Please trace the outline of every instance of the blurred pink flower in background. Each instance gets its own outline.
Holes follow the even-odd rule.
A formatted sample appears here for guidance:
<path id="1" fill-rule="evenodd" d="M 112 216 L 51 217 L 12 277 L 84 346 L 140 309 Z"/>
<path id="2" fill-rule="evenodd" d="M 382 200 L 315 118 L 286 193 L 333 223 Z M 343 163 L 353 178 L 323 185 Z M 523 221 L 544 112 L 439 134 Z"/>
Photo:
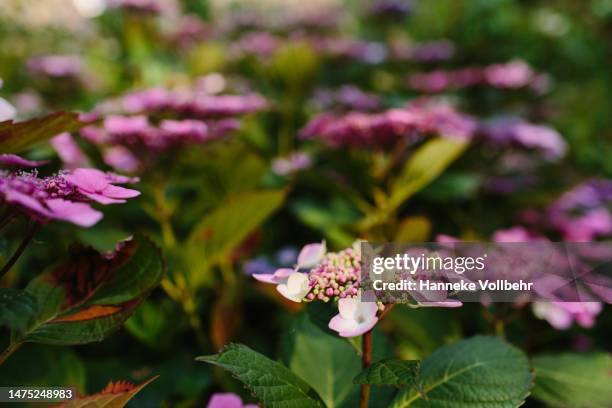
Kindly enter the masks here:
<path id="1" fill-rule="evenodd" d="M 476 122 L 468 116 L 460 113 L 448 104 L 422 100 L 412 102 L 403 108 L 396 108 L 373 114 L 350 112 L 342 116 L 337 116 L 327 113 L 323 113 L 314 117 L 300 132 L 300 137 L 304 139 L 320 138 L 332 146 L 371 147 L 376 147 L 380 148 L 394 144 L 403 139 L 418 140 L 421 136 L 438 135 L 446 137 L 469 138 L 473 135 L 476 129 Z"/>
<path id="2" fill-rule="evenodd" d="M 298 171 L 307 169 L 311 167 L 312 163 L 312 159 L 307 153 L 297 152 L 292 154 L 287 157 L 283 157 L 275 159 L 272 163 L 272 168 L 275 173 L 279 175 L 284 176 L 290 175 Z"/>
<path id="3" fill-rule="evenodd" d="M 562 233 L 565 239 L 571 241 L 591 241 L 599 237 L 607 237 L 612 236 L 612 180 L 602 179 L 596 179 L 580 184 L 562 195 L 548 208 L 547 217 L 550 224 Z"/>
<path id="4" fill-rule="evenodd" d="M 552 160 L 558 159 L 564 156 L 567 150 L 567 144 L 561 135 L 555 130 L 546 126 L 532 124 L 517 118 L 499 118 L 481 124 L 478 133 L 482 136 L 484 140 L 493 144 L 504 147 L 520 147 L 541 152 L 545 158 Z"/>
<path id="5" fill-rule="evenodd" d="M 596 316 L 602 311 L 602 304 L 598 302 L 535 302 L 532 306 L 534 314 L 538 318 L 547 320 L 555 329 L 564 330 L 570 328 L 574 322 L 585 328 L 590 328 L 594 326 Z"/>
<path id="6" fill-rule="evenodd" d="M 238 395 L 231 393 L 217 393 L 212 395 L 208 403 L 207 408 L 258 408 L 258 405 L 254 404 L 243 404 L 242 400 Z"/>
<path id="7" fill-rule="evenodd" d="M 27 62 L 27 67 L 31 74 L 48 76 L 53 78 L 66 77 L 76 77 L 81 73 L 83 66 L 81 58 L 77 55 L 44 55 L 30 58 Z"/>
<path id="8" fill-rule="evenodd" d="M 63 161 L 66 168 L 71 169 L 88 166 L 89 162 L 87 157 L 69 133 L 63 133 L 51 139 L 50 143 L 55 150 L 62 161 Z"/>

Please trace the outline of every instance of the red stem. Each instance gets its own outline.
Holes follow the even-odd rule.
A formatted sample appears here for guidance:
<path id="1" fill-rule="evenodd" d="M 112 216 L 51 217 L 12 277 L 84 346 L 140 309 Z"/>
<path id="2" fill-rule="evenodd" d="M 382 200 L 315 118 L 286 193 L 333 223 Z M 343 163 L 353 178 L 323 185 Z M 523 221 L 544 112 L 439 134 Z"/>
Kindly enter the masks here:
<path id="1" fill-rule="evenodd" d="M 365 369 L 371 365 L 372 361 L 372 332 L 371 330 L 362 335 L 362 368 Z M 362 384 L 360 388 L 360 399 L 359 408 L 368 408 L 370 392 L 370 384 Z"/>

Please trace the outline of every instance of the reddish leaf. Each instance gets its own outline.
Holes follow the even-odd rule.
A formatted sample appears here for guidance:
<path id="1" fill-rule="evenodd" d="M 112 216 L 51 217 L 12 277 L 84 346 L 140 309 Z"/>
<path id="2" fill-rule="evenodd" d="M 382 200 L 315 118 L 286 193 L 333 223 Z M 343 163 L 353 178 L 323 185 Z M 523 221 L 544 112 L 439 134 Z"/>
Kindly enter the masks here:
<path id="1" fill-rule="evenodd" d="M 123 408 L 132 397 L 143 389 L 147 385 L 159 377 L 157 376 L 137 386 L 125 381 L 109 382 L 107 386 L 99 393 L 88 396 L 80 396 L 75 399 L 57 406 L 63 408 Z"/>

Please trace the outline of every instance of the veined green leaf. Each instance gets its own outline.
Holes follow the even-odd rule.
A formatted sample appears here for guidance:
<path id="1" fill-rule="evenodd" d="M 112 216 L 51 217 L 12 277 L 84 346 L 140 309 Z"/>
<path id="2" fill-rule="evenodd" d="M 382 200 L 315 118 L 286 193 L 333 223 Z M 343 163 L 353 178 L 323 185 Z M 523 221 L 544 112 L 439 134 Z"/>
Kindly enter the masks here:
<path id="1" fill-rule="evenodd" d="M 88 248 L 77 248 L 73 251 L 70 261 L 33 280 L 26 289 L 38 302 L 40 309 L 30 325 L 17 337 L 17 341 L 22 341 L 64 345 L 81 344 L 101 340 L 118 328 L 131 315 L 135 308 L 161 280 L 164 272 L 164 265 L 158 248 L 149 240 L 140 235 L 124 243 L 111 259 Z"/>
<path id="2" fill-rule="evenodd" d="M 609 407 L 612 400 L 612 355 L 605 353 L 596 353 L 594 354 L 568 354 L 535 356 L 532 361 L 535 375 L 535 385 L 533 391 L 533 396 L 550 407 L 567 408 L 604 408 Z"/>
<path id="3" fill-rule="evenodd" d="M 347 341 L 332 334 L 326 333 L 312 322 L 307 314 L 303 314 L 297 319 L 284 340 L 283 360 L 292 371 L 307 382 L 318 392 L 326 407 L 330 408 L 343 406 L 350 407 L 357 405 L 359 395 L 359 387 L 353 384 L 352 380 L 361 369 L 361 361 L 354 348 Z"/>
<path id="4" fill-rule="evenodd" d="M 63 112 L 56 112 L 43 117 L 33 119 L 21 122 L 16 122 L 10 121 L 0 122 L 0 153 L 16 153 L 25 150 L 35 144 L 46 140 L 63 132 L 72 132 L 81 128 L 85 124 L 79 121 L 77 113 Z"/>
<path id="5" fill-rule="evenodd" d="M 374 363 L 355 377 L 354 382 L 358 384 L 367 384 L 379 386 L 395 386 L 399 387 L 410 386 L 417 386 L 420 365 L 420 361 L 406 360 L 400 360 L 388 359 Z"/>
<path id="6" fill-rule="evenodd" d="M 318 397 L 312 388 L 303 380 L 283 365 L 270 359 L 246 346 L 238 344 L 231 344 L 215 355 L 199 357 L 195 360 L 209 363 L 223 368 L 229 371 L 248 387 L 264 406 L 272 408 L 301 408 L 320 407 L 321 404 Z"/>
<path id="7" fill-rule="evenodd" d="M 0 288 L 0 327 L 4 326 L 14 330 L 21 331 L 25 329 L 29 322 L 35 315 L 38 308 L 36 300 L 31 294 L 23 290 L 7 288 Z"/>
<path id="8" fill-rule="evenodd" d="M 451 408 L 515 408 L 522 405 L 529 392 L 532 383 L 532 379 L 527 358 L 522 351 L 496 337 L 479 336 L 457 342 L 441 348 L 433 353 L 423 361 L 419 375 L 420 379 L 418 385 L 406 388 L 397 395 L 391 406 L 395 408 L 404 407 Z"/>

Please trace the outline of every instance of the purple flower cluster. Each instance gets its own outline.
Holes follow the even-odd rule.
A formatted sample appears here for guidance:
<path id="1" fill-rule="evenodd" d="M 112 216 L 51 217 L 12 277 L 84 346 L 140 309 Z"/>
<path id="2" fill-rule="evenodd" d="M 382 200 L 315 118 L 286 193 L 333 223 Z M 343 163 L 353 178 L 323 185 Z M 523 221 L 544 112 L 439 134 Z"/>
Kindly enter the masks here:
<path id="1" fill-rule="evenodd" d="M 484 68 L 470 67 L 451 70 L 437 70 L 425 73 L 414 74 L 409 77 L 409 86 L 415 90 L 432 93 L 461 89 L 478 85 L 484 85 L 504 89 L 515 89 L 528 88 L 540 93 L 546 92 L 550 86 L 550 80 L 547 74 L 538 73 L 525 62 L 521 60 L 512 60 L 507 63 L 490 65 Z"/>
<path id="2" fill-rule="evenodd" d="M 171 90 L 160 88 L 152 88 L 145 90 L 128 93 L 116 101 L 110 101 L 102 106 L 103 111 L 107 106 L 110 110 L 117 109 L 131 114 L 142 113 L 159 113 L 172 114 L 177 116 L 201 119 L 218 118 L 243 115 L 253 113 L 267 108 L 267 102 L 260 94 L 250 93 L 243 95 L 212 95 L 201 91 Z"/>
<path id="3" fill-rule="evenodd" d="M 441 103 L 434 103 L 427 101 L 416 101 L 403 108 L 390 109 L 380 113 L 371 114 L 355 112 L 351 112 L 338 117 L 328 113 L 324 113 L 314 117 L 300 133 L 300 137 L 307 139 L 316 138 L 322 139 L 332 146 L 373 147 L 383 147 L 393 145 L 403 138 L 418 139 L 421 135 L 437 134 L 447 137 L 470 138 L 476 130 L 477 126 L 475 121 L 471 118 L 458 112 L 449 105 Z"/>
<path id="4" fill-rule="evenodd" d="M 445 39 L 419 43 L 415 43 L 401 39 L 391 41 L 390 46 L 390 57 L 395 60 L 412 60 L 425 63 L 448 60 L 454 56 L 456 51 L 455 45 L 450 41 Z"/>
<path id="5" fill-rule="evenodd" d="M 116 184 L 132 183 L 138 180 L 89 168 L 83 168 L 72 171 L 65 171 L 53 176 L 39 177 L 37 171 L 14 171 L 0 170 L 0 205 L 8 207 L 8 214 L 12 214 L 16 211 L 26 214 L 30 218 L 42 223 L 52 220 L 60 220 L 70 222 L 80 226 L 89 227 L 95 224 L 102 218 L 102 214 L 90 206 L 91 201 L 106 205 L 107 204 L 124 203 L 126 199 L 135 197 L 139 195 L 138 191 L 117 186 Z M 15 157 L 9 157 L 4 156 L 3 163 L 30 167 L 40 164 Z"/>
<path id="6" fill-rule="evenodd" d="M 335 107 L 339 107 L 343 109 L 361 111 L 372 111 L 381 107 L 381 99 L 377 95 L 366 92 L 353 85 L 345 85 L 336 90 L 326 89 L 319 89 L 315 91 L 313 98 L 314 105 L 319 109 L 323 110 Z"/>
<path id="7" fill-rule="evenodd" d="M 542 152 L 545 157 L 552 160 L 564 156 L 567 150 L 567 145 L 562 136 L 555 130 L 549 127 L 540 125 L 535 125 L 516 118 L 504 118 L 497 119 L 481 125 L 478 132 L 485 140 L 497 145 L 504 146 L 516 146 Z"/>
<path id="8" fill-rule="evenodd" d="M 94 116 L 107 115 L 100 125 L 87 126 L 81 130 L 81 137 L 103 147 L 103 156 L 106 163 L 118 170 L 132 172 L 141 169 L 160 153 L 193 144 L 201 143 L 221 138 L 241 127 L 237 116 L 255 112 L 267 106 L 266 100 L 257 94 L 237 95 L 212 95 L 196 88 L 192 91 L 179 91 L 156 88 L 129 93 L 117 99 L 106 101 L 97 108 Z M 177 118 L 173 119 L 158 119 L 160 118 Z"/>
<path id="9" fill-rule="evenodd" d="M 80 57 L 76 55 L 44 55 L 30 58 L 27 62 L 27 67 L 30 73 L 55 78 L 77 77 L 81 72 L 82 68 L 82 61 Z"/>
<path id="10" fill-rule="evenodd" d="M 564 194 L 549 207 L 547 214 L 549 222 L 555 229 L 559 230 L 565 239 L 571 241 L 591 241 L 599 237 L 612 237 L 612 180 L 602 179 L 596 179 L 581 184 Z"/>
<path id="11" fill-rule="evenodd" d="M 348 248 L 336 253 L 328 252 L 320 263 L 310 270 L 309 275 L 309 285 L 312 289 L 306 296 L 306 300 L 313 300 L 318 299 L 327 302 L 330 300 L 336 301 L 342 298 L 353 297 L 357 296 L 360 282 L 361 264 L 361 255 L 359 250 L 354 248 Z"/>

